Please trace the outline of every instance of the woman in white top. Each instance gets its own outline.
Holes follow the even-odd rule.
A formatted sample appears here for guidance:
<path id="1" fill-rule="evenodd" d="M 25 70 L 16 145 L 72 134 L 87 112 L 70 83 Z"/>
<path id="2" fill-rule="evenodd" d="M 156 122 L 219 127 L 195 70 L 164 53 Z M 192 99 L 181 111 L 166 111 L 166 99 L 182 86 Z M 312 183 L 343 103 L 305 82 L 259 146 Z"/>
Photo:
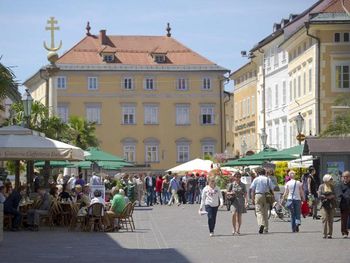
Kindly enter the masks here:
<path id="1" fill-rule="evenodd" d="M 285 190 L 283 196 L 283 200 L 287 199 L 286 205 L 289 210 L 290 210 L 291 214 L 291 221 L 292 231 L 295 232 L 299 232 L 299 227 L 301 223 L 301 201 L 304 201 L 304 193 L 301 182 L 295 180 L 295 173 L 292 169 L 291 171 L 289 171 L 288 175 L 291 179 L 285 184 Z"/>
<path id="2" fill-rule="evenodd" d="M 203 191 L 202 192 L 202 197 L 199 211 L 200 215 L 204 207 L 207 213 L 208 219 L 208 224 L 211 238 L 214 234 L 214 230 L 216 222 L 216 218 L 219 205 L 223 207 L 223 199 L 221 191 L 216 185 L 215 178 L 214 176 L 210 176 L 208 179 L 208 185 L 204 187 Z"/>

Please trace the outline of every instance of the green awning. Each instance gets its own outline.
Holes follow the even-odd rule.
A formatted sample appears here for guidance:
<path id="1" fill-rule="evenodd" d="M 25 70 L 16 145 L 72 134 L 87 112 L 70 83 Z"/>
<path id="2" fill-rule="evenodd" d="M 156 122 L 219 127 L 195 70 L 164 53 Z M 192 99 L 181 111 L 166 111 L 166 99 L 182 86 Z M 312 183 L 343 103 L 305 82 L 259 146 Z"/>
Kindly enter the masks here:
<path id="1" fill-rule="evenodd" d="M 106 161 L 99 161 L 95 163 L 97 163 L 100 168 L 107 170 L 117 170 L 121 168 L 126 167 L 135 166 L 132 164 L 127 162 L 121 161 L 122 162 Z M 79 162 L 74 162 L 71 167 L 76 167 L 84 169 L 90 169 L 92 164 L 92 161 L 83 161 Z"/>
<path id="2" fill-rule="evenodd" d="M 92 147 L 91 147 L 87 149 L 87 152 L 91 154 L 85 157 L 86 162 L 87 161 L 109 161 L 122 162 L 126 161 L 124 159 L 118 156 L 113 155 L 109 153 L 103 151 L 98 148 Z"/>
<path id="3" fill-rule="evenodd" d="M 303 153 L 304 145 L 298 145 L 296 146 L 281 150 L 282 151 L 273 152 L 266 155 L 264 160 L 277 161 L 286 161 L 298 159 Z"/>
<path id="4" fill-rule="evenodd" d="M 247 160 L 236 159 L 238 160 L 229 161 L 225 163 L 220 164 L 223 166 L 228 166 L 232 167 L 237 166 L 241 166 L 258 165 L 262 165 L 263 163 L 263 161 L 254 161 L 250 160 L 246 161 Z"/>
<path id="5" fill-rule="evenodd" d="M 71 162 L 65 161 L 50 161 L 50 167 L 67 167 L 71 166 Z M 34 163 L 34 166 L 37 167 L 44 167 L 45 163 L 45 161 L 38 161 Z"/>
<path id="6" fill-rule="evenodd" d="M 277 150 L 273 148 L 267 148 L 258 153 L 244 157 L 238 160 L 243 161 L 262 161 L 267 160 L 266 157 L 267 156 L 273 152 L 277 152 Z"/>

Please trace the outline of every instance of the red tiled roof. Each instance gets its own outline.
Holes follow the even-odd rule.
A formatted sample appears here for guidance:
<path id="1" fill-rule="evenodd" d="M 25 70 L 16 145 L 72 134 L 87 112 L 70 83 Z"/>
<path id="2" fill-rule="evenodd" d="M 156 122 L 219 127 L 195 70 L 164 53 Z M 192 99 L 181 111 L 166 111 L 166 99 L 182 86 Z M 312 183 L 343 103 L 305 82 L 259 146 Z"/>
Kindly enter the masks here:
<path id="1" fill-rule="evenodd" d="M 105 64 L 99 53 L 103 50 L 106 52 L 116 52 L 117 63 L 132 65 L 157 65 L 157 64 L 152 57 L 152 53 L 166 53 L 167 60 L 166 64 L 175 65 L 215 65 L 215 64 L 202 56 L 183 45 L 171 37 L 161 36 L 106 36 L 106 45 L 102 45 L 100 37 L 91 35 L 84 38 L 58 59 L 57 64 Z"/>
<path id="2" fill-rule="evenodd" d="M 320 13 L 345 13 L 345 9 L 344 11 L 342 4 L 342 0 L 333 0 L 330 4 L 323 9 Z M 349 0 L 345 0 L 344 3 L 345 8 L 350 11 L 350 2 Z"/>

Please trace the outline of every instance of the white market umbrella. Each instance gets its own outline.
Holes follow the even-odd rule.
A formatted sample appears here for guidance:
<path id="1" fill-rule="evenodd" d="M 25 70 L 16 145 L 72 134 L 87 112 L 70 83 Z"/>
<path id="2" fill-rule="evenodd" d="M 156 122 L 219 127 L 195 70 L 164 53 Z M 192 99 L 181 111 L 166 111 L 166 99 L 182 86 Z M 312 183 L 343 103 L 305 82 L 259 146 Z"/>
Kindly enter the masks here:
<path id="1" fill-rule="evenodd" d="M 84 151 L 78 147 L 74 146 L 45 137 L 44 134 L 19 126 L 8 126 L 6 127 L 0 128 L 0 160 L 71 160 L 84 160 Z"/>
<path id="2" fill-rule="evenodd" d="M 213 169 L 211 167 L 213 163 L 213 162 L 209 160 L 203 160 L 198 158 L 196 159 L 195 159 L 177 166 L 170 169 L 165 172 L 171 171 L 173 173 L 192 172 L 190 171 L 197 170 L 201 170 L 209 172 Z"/>
<path id="3" fill-rule="evenodd" d="M 301 158 L 293 160 L 289 162 L 288 163 L 288 168 L 307 168 L 313 165 L 313 161 L 314 159 L 312 155 L 304 155 L 306 156 L 301 156 Z"/>

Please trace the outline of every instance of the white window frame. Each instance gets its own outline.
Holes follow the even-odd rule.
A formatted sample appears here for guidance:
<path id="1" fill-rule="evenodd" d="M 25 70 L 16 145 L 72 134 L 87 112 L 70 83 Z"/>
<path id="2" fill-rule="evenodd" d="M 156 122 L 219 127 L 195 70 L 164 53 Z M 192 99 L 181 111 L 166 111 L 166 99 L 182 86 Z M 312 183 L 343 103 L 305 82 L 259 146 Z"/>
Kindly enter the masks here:
<path id="1" fill-rule="evenodd" d="M 99 83 L 98 82 L 98 77 L 88 77 L 88 90 L 98 90 Z"/>
<path id="2" fill-rule="evenodd" d="M 110 63 L 114 61 L 114 55 L 109 54 L 105 54 L 104 56 L 103 54 L 103 61 L 107 63 Z"/>
<path id="3" fill-rule="evenodd" d="M 144 80 L 144 89 L 147 90 L 155 90 L 155 81 L 154 77 L 145 77 Z"/>
<path id="4" fill-rule="evenodd" d="M 145 163 L 154 163 L 159 162 L 159 144 L 157 143 L 148 143 L 146 144 L 145 145 Z"/>
<path id="5" fill-rule="evenodd" d="M 57 107 L 57 115 L 61 120 L 63 123 L 67 123 L 69 119 L 69 108 L 68 104 L 58 104 Z"/>
<path id="6" fill-rule="evenodd" d="M 304 69 L 303 74 L 303 95 L 306 95 L 306 72 Z"/>
<path id="7" fill-rule="evenodd" d="M 134 90 L 134 78 L 130 76 L 126 76 L 122 78 L 122 81 L 121 85 L 122 89 L 127 90 Z"/>
<path id="8" fill-rule="evenodd" d="M 349 92 L 350 90 L 350 61 L 337 61 L 337 62 L 333 64 L 332 73 L 332 90 L 340 92 Z M 337 69 L 339 66 L 341 70 L 340 75 L 340 86 L 337 86 Z M 345 79 L 344 67 L 347 67 L 348 69 L 347 75 L 347 79 Z M 344 87 L 344 82 L 347 81 L 348 83 L 348 87 Z"/>
<path id="9" fill-rule="evenodd" d="M 67 89 L 67 77 L 65 76 L 57 76 L 56 79 L 56 88 L 61 90 L 63 89 Z"/>
<path id="10" fill-rule="evenodd" d="M 181 78 L 177 78 L 176 83 L 176 89 L 180 91 L 184 91 L 189 90 L 189 81 L 188 79 L 184 77 L 179 77 Z"/>
<path id="11" fill-rule="evenodd" d="M 123 145 L 123 153 L 124 157 L 127 162 L 135 162 L 136 160 L 136 144 L 127 143 Z"/>
<path id="12" fill-rule="evenodd" d="M 190 145 L 187 143 L 178 143 L 176 147 L 177 151 L 177 161 L 178 163 L 182 163 L 186 162 L 190 160 Z"/>
<path id="13" fill-rule="evenodd" d="M 293 94 L 293 82 L 291 79 L 289 82 L 289 93 L 290 91 L 289 98 L 289 102 L 291 102 L 293 97 L 292 98 Z"/>
<path id="14" fill-rule="evenodd" d="M 279 95 L 278 88 L 279 88 L 277 83 L 275 86 L 275 108 L 278 108 L 279 104 Z"/>
<path id="15" fill-rule="evenodd" d="M 287 101 L 287 93 L 286 82 L 285 79 L 282 83 L 282 105 L 286 105 Z"/>
<path id="16" fill-rule="evenodd" d="M 136 123 L 136 106 L 134 105 L 122 105 L 122 124 L 125 125 L 135 125 Z M 132 119 L 131 117 L 132 115 Z M 128 118 L 125 118 L 126 117 Z"/>
<path id="17" fill-rule="evenodd" d="M 148 125 L 152 125 L 159 124 L 158 118 L 159 112 L 159 107 L 160 106 L 151 104 L 147 104 L 145 105 L 144 106 L 144 124 Z"/>
<path id="18" fill-rule="evenodd" d="M 202 150 L 202 155 L 204 159 L 207 156 L 205 155 L 213 156 L 215 153 L 215 144 L 209 143 L 204 143 L 201 148 Z"/>
<path id="19" fill-rule="evenodd" d="M 256 108 L 255 105 L 255 96 L 252 96 L 251 99 L 251 114 L 254 115 L 255 113 Z"/>
<path id="20" fill-rule="evenodd" d="M 250 98 L 249 96 L 246 100 L 246 117 L 249 117 L 250 115 Z"/>
<path id="21" fill-rule="evenodd" d="M 287 124 L 285 121 L 283 124 L 283 148 L 287 148 Z"/>
<path id="22" fill-rule="evenodd" d="M 298 98 L 300 98 L 302 96 L 301 91 L 301 77 L 300 72 L 297 77 L 297 81 L 298 93 Z"/>
<path id="23" fill-rule="evenodd" d="M 214 105 L 201 105 L 200 110 L 200 121 L 201 125 L 214 125 L 215 123 L 215 109 Z M 210 121 L 206 120 L 207 121 L 204 121 L 204 117 L 207 116 Z M 205 119 L 207 119 L 206 117 Z"/>
<path id="24" fill-rule="evenodd" d="M 204 77 L 202 80 L 202 90 L 211 90 L 211 82 L 212 82 L 210 77 Z"/>
<path id="25" fill-rule="evenodd" d="M 86 104 L 85 107 L 86 116 L 86 120 L 91 123 L 101 124 L 101 105 L 99 104 Z"/>
<path id="26" fill-rule="evenodd" d="M 309 77 L 308 82 L 309 90 L 308 88 L 309 93 L 312 93 L 313 87 L 313 75 L 312 77 L 313 73 L 313 69 L 311 65 L 308 70 L 308 75 Z"/>
<path id="27" fill-rule="evenodd" d="M 176 125 L 190 125 L 190 105 L 188 104 L 177 104 L 176 107 L 176 114 L 175 119 Z"/>

